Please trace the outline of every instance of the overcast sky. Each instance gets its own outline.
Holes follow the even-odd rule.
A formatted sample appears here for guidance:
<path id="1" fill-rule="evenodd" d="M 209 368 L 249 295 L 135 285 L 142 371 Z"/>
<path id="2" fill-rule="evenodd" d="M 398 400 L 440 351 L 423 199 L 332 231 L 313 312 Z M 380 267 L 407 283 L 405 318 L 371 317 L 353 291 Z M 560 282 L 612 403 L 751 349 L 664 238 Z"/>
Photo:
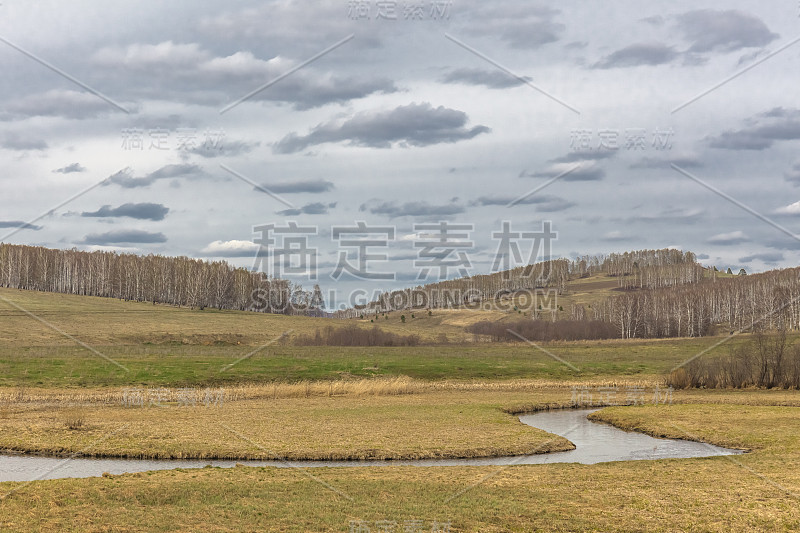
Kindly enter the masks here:
<path id="1" fill-rule="evenodd" d="M 99 249 L 223 259 L 240 266 L 253 266 L 254 226 L 270 224 L 318 228 L 307 244 L 317 250 L 318 282 L 331 289 L 340 249 L 331 228 L 357 224 L 396 228 L 389 246 L 370 249 L 392 261 L 372 263 L 375 272 L 397 272 L 396 281 L 340 279 L 340 287 L 389 288 L 414 284 L 419 272 L 414 224 L 444 221 L 474 226 L 465 239 L 471 274 L 490 272 L 498 242 L 491 237 L 507 220 L 518 231 L 538 230 L 547 219 L 558 234 L 551 253 L 559 257 L 647 248 L 675 247 L 696 252 L 704 264 L 758 271 L 799 264 L 800 250 L 800 141 L 800 8 L 795 0 L 758 2 L 671 2 L 667 5 L 629 1 L 544 3 L 466 1 L 205 2 L 201 1 L 73 2 L 4 0 L 0 8 L 0 93 L 0 159 L 2 163 L 0 241 L 62 248 Z"/>

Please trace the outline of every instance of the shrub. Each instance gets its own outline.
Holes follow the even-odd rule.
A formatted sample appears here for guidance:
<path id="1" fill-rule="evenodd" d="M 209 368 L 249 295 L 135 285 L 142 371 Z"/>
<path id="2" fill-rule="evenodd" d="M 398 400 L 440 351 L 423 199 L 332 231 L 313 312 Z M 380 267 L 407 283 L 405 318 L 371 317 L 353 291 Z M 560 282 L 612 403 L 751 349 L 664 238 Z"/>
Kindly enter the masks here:
<path id="1" fill-rule="evenodd" d="M 85 417 L 84 413 L 78 410 L 69 410 L 64 413 L 63 422 L 66 427 L 71 430 L 79 430 L 85 426 Z"/>
<path id="2" fill-rule="evenodd" d="M 322 331 L 316 330 L 315 335 L 302 335 L 296 338 L 295 344 L 302 346 L 416 346 L 420 344 L 420 338 L 416 335 L 405 336 L 381 330 L 377 325 L 370 329 L 361 328 L 353 324 L 336 328 L 329 326 Z"/>
<path id="3" fill-rule="evenodd" d="M 787 347 L 785 331 L 779 331 L 770 335 L 757 331 L 751 340 L 736 347 L 732 347 L 728 355 L 696 359 L 669 374 L 666 379 L 667 385 L 677 389 L 682 388 L 740 388 L 751 387 L 796 389 L 800 388 L 800 346 Z"/>
<path id="4" fill-rule="evenodd" d="M 581 321 L 571 320 L 544 321 L 540 320 L 523 320 L 513 322 L 507 321 L 483 321 L 472 324 L 466 327 L 466 331 L 475 335 L 489 336 L 491 340 L 500 342 L 504 341 L 519 342 L 521 337 L 532 341 L 581 340 L 608 339 L 618 337 L 618 332 L 614 326 L 606 322 L 590 320 Z"/>

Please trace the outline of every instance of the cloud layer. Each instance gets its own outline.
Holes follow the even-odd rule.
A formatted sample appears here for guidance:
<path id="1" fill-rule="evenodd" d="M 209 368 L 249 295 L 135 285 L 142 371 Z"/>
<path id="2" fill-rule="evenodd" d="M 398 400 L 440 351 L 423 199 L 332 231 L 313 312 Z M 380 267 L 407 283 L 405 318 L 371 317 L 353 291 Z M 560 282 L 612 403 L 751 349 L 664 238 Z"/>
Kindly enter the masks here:
<path id="1" fill-rule="evenodd" d="M 349 145 L 376 148 L 389 148 L 394 144 L 419 147 L 442 143 L 452 143 L 473 138 L 477 135 L 491 131 L 488 127 L 479 125 L 467 129 L 468 117 L 464 112 L 439 106 L 435 108 L 428 102 L 401 106 L 389 111 L 379 111 L 361 112 L 343 120 L 334 120 L 315 127 L 307 135 L 289 134 L 272 147 L 276 153 L 288 154 L 301 151 L 316 145 L 347 141 Z"/>

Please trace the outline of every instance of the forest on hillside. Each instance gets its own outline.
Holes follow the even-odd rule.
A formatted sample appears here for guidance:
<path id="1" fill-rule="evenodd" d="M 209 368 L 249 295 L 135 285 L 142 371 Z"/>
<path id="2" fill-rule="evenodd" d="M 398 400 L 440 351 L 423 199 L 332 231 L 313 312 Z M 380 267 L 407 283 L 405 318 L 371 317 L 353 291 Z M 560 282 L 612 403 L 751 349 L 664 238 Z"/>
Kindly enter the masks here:
<path id="1" fill-rule="evenodd" d="M 447 308 L 482 301 L 495 299 L 521 291 L 538 289 L 553 290 L 560 294 L 566 290 L 568 281 L 602 273 L 617 278 L 621 289 L 655 289 L 697 283 L 703 280 L 706 270 L 703 266 L 697 263 L 694 253 L 671 249 L 657 250 L 644 250 L 598 256 L 584 256 L 571 261 L 567 259 L 555 259 L 484 275 L 478 275 L 447 280 L 384 293 L 363 308 L 377 312 L 410 308 Z M 343 313 L 347 317 L 360 315 L 360 310 L 349 310 Z"/>
<path id="2" fill-rule="evenodd" d="M 386 293 L 363 308 L 338 312 L 341 317 L 353 317 L 412 307 L 441 308 L 500 298 L 529 290 L 550 290 L 562 293 L 567 290 L 567 282 L 597 274 L 604 274 L 617 280 L 618 290 L 588 309 L 578 304 L 567 310 L 570 320 L 558 320 L 554 312 L 550 314 L 553 326 L 524 326 L 531 340 L 560 340 L 609 338 L 611 330 L 616 338 L 697 337 L 712 334 L 721 328 L 744 331 L 756 324 L 769 329 L 800 329 L 800 268 L 776 270 L 754 275 L 720 276 L 715 269 L 701 266 L 693 253 L 672 249 L 660 249 L 580 257 L 574 260 L 560 259 L 496 273 L 449 280 Z M 483 323 L 472 327 L 470 332 L 484 334 L 497 340 L 513 340 L 507 333 L 508 325 Z M 531 317 L 543 319 L 538 313 Z"/>
<path id="3" fill-rule="evenodd" d="M 185 257 L 143 256 L 103 251 L 86 252 L 73 249 L 62 250 L 31 246 L 0 244 L 0 287 L 114 298 L 196 308 L 210 308 L 293 314 L 322 315 L 322 294 L 318 285 L 311 291 L 283 279 L 267 278 L 260 273 L 241 268 L 236 268 L 223 261 L 206 261 Z"/>
<path id="4" fill-rule="evenodd" d="M 105 297 L 178 306 L 348 318 L 357 318 L 396 310 L 453 308 L 510 297 L 526 290 L 568 291 L 568 282 L 601 273 L 617 280 L 618 289 L 589 308 L 577 304 L 564 311 L 570 319 L 551 326 L 525 326 L 526 331 L 540 340 L 583 338 L 609 338 L 697 337 L 711 334 L 720 329 L 744 330 L 756 325 L 770 329 L 800 330 L 800 268 L 776 270 L 754 275 L 718 276 L 716 270 L 701 266 L 693 253 L 671 249 L 638 251 L 546 261 L 496 273 L 459 278 L 385 293 L 365 306 L 327 314 L 319 285 L 310 290 L 284 279 L 267 278 L 260 273 L 232 266 L 224 261 L 206 261 L 185 257 L 144 256 L 103 251 L 89 252 L 0 243 L 0 285 L 8 288 Z M 500 341 L 504 334 L 489 324 L 474 327 L 473 333 L 482 332 Z M 533 313 L 532 319 L 541 321 L 543 316 Z"/>
<path id="5" fill-rule="evenodd" d="M 800 329 L 800 268 L 791 268 L 752 275 L 723 278 L 712 277 L 674 287 L 655 289 L 625 289 L 595 303 L 588 309 L 581 305 L 571 306 L 569 320 L 557 319 L 555 313 L 550 314 L 551 320 L 482 321 L 467 327 L 468 332 L 489 337 L 499 341 L 513 341 L 521 338 L 540 341 L 589 339 L 695 337 L 753 329 L 786 331 Z"/>
<path id="6" fill-rule="evenodd" d="M 625 292 L 608 298 L 598 305 L 594 305 L 589 313 L 585 310 L 575 310 L 578 317 L 589 315 L 593 319 L 608 322 L 615 326 L 621 338 L 648 337 L 694 337 L 707 335 L 714 332 L 715 326 L 723 325 L 731 331 L 748 329 L 756 325 L 769 329 L 800 329 L 800 268 L 790 268 L 751 275 L 722 278 L 715 277 L 677 287 Z"/>

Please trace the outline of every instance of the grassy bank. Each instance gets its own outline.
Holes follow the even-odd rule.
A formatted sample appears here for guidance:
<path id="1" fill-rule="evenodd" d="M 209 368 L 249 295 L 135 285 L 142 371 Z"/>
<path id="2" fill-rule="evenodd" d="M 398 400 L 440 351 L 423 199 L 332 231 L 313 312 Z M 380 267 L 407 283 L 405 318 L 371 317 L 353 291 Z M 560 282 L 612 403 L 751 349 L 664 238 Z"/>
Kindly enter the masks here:
<path id="1" fill-rule="evenodd" d="M 248 345 L 256 346 L 272 341 L 279 336 L 313 335 L 316 330 L 344 322 L 331 319 L 212 309 L 182 308 L 165 305 L 105 298 L 0 288 L 0 315 L 3 325 L 0 335 L 0 343 L 7 346 L 54 345 L 71 345 L 70 341 L 51 326 L 60 329 L 91 345 L 142 344 Z M 378 325 L 383 329 L 401 335 L 415 334 L 425 341 L 434 341 L 443 335 L 451 341 L 462 342 L 472 336 L 465 333 L 464 326 L 480 320 L 502 318 L 511 314 L 502 311 L 478 310 L 436 310 L 429 315 L 424 311 L 416 312 L 413 320 L 410 313 L 392 312 L 372 323 L 368 320 L 349 320 L 345 322 L 367 328 Z M 401 320 L 401 314 L 408 314 L 407 321 Z"/>
<path id="2" fill-rule="evenodd" d="M 0 503 L 0 528 L 4 531 L 257 531 L 349 531 L 350 521 L 363 521 L 374 529 L 379 521 L 396 522 L 399 531 L 409 520 L 422 520 L 429 531 L 434 521 L 451 522 L 451 531 L 679 531 L 792 531 L 800 527 L 800 450 L 796 444 L 800 428 L 799 408 L 759 407 L 723 409 L 702 405 L 689 405 L 608 409 L 609 417 L 624 417 L 626 424 L 647 427 L 655 434 L 673 433 L 676 426 L 691 428 L 715 444 L 735 444 L 755 451 L 744 456 L 681 460 L 640 461 L 591 465 L 562 464 L 517 466 L 506 468 L 462 467 L 386 467 L 374 469 L 321 469 L 313 472 L 267 468 L 204 469 L 127 475 L 103 478 L 0 484 L 0 493 L 14 491 Z"/>
<path id="3" fill-rule="evenodd" d="M 204 405 L 201 398 L 196 406 L 167 404 L 127 408 L 118 404 L 73 406 L 8 403 L 0 420 L 0 449 L 62 455 L 81 451 L 84 455 L 158 458 L 285 459 L 299 460 L 402 459 L 448 457 L 474 457 L 539 453 L 573 448 L 567 440 L 524 425 L 514 416 L 503 411 L 502 407 L 530 400 L 543 404 L 569 405 L 570 391 L 541 390 L 526 393 L 502 392 L 431 392 L 416 394 L 379 396 L 352 395 L 324 397 L 240 400 Z M 71 427 L 74 419 L 81 420 L 80 428 Z"/>
<path id="4" fill-rule="evenodd" d="M 0 288 L 0 318 L 4 327 L 0 331 L 0 343 L 6 346 L 69 345 L 70 341 L 50 326 L 66 331 L 90 345 L 138 344 L 149 343 L 157 344 L 170 343 L 202 345 L 262 345 L 285 333 L 289 336 L 313 335 L 315 331 L 331 325 L 330 319 L 211 309 L 189 309 L 145 302 L 124 301 L 116 299 Z M 345 321 L 366 328 L 376 326 L 399 335 L 417 334 L 424 342 L 434 342 L 444 338 L 456 343 L 469 342 L 473 336 L 465 333 L 464 326 L 484 320 L 516 320 L 524 316 L 513 309 L 520 302 L 505 299 L 500 302 L 483 302 L 480 308 L 402 311 L 397 311 L 362 320 L 356 319 Z M 619 281 L 605 275 L 570 281 L 566 293 L 549 302 L 555 310 L 559 305 L 568 310 L 572 304 L 590 305 L 611 295 Z M 556 312 L 557 318 L 565 318 L 570 314 L 564 310 Z M 27 314 L 34 314 L 40 321 Z"/>
<path id="5" fill-rule="evenodd" d="M 217 402 L 213 392 L 204 402 L 203 391 L 196 391 L 192 406 L 163 390 L 161 398 L 142 392 L 142 404 L 123 406 L 123 397 L 98 390 L 91 394 L 67 393 L 61 390 L 36 391 L 25 401 L 16 401 L 12 396 L 0 397 L 0 450 L 62 455 L 80 452 L 85 455 L 157 458 L 286 459 L 398 459 L 516 455 L 570 449 L 571 443 L 520 423 L 514 414 L 548 408 L 570 407 L 574 396 L 571 388 L 526 382 L 491 384 L 437 384 L 399 380 L 355 383 L 352 389 L 326 389 L 326 383 L 272 387 L 234 389 Z M 793 391 L 689 391 L 674 391 L 672 416 L 684 409 L 693 415 L 721 413 L 731 419 L 738 410 L 746 416 L 749 406 L 800 406 L 800 395 Z M 609 420 L 623 427 L 629 427 L 629 420 L 648 409 L 639 407 L 606 410 L 602 416 L 629 416 Z M 619 383 L 616 395 L 603 398 L 595 393 L 592 406 L 631 403 L 626 386 Z M 653 390 L 646 387 L 638 402 L 647 404 L 654 418 L 667 407 L 653 404 Z M 688 422 L 685 429 L 705 438 L 707 434 Z M 652 428 L 638 426 L 634 427 L 652 433 Z M 698 411 L 695 406 L 704 404 L 706 411 Z"/>

